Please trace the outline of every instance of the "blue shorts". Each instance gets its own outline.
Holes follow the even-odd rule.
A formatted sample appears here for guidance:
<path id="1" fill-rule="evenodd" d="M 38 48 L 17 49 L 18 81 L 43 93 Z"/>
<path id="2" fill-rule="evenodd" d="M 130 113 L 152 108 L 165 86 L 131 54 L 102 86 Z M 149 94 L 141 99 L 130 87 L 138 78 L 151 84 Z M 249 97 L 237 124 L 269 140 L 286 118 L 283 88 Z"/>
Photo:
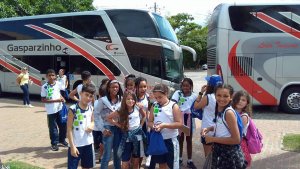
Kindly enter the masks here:
<path id="1" fill-rule="evenodd" d="M 167 164 L 170 169 L 175 169 L 179 168 L 179 144 L 177 138 L 169 139 L 164 140 L 166 146 L 168 151 L 167 153 L 160 155 L 152 155 L 151 158 L 150 167 L 147 169 L 154 169 L 157 162 L 159 164 L 167 163 Z"/>
<path id="2" fill-rule="evenodd" d="M 71 154 L 71 150 L 69 147 L 68 152 L 68 169 L 77 169 L 78 167 L 79 162 L 81 159 L 81 167 L 84 168 L 93 168 L 95 164 L 95 160 L 93 146 L 92 144 L 84 146 L 80 147 L 77 147 L 77 148 L 79 152 L 80 153 L 78 157 L 73 157 Z"/>
<path id="3" fill-rule="evenodd" d="M 133 152 L 133 143 L 131 142 L 126 142 L 124 150 L 122 154 L 122 161 L 126 162 L 130 160 L 132 156 L 132 158 L 138 158 L 142 157 L 141 154 L 141 146 L 139 146 L 137 151 L 136 154 Z"/>

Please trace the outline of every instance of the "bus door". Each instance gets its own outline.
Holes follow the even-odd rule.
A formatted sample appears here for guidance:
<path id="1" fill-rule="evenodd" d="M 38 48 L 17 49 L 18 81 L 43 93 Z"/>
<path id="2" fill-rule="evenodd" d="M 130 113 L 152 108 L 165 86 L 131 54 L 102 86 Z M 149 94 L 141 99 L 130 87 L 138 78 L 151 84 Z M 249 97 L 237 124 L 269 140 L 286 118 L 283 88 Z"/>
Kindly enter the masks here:
<path id="1" fill-rule="evenodd" d="M 55 72 L 56 70 L 57 74 L 60 69 L 65 69 L 65 75 L 68 71 L 69 73 L 69 55 L 55 55 L 54 59 L 56 60 L 54 61 L 55 67 Z"/>
<path id="2" fill-rule="evenodd" d="M 275 99 L 276 75 L 276 54 L 254 54 L 253 59 L 254 57 L 253 68 L 253 84 L 252 93 L 253 99 L 254 97 L 253 102 L 256 103 L 263 105 L 277 105 L 276 99 Z"/>

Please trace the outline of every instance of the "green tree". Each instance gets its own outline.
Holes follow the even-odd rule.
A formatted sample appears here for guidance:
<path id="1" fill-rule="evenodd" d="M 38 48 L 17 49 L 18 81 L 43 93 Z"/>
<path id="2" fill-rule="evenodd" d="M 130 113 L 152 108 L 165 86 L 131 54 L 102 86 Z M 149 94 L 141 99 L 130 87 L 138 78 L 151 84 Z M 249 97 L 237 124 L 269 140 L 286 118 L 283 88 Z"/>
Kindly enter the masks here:
<path id="1" fill-rule="evenodd" d="M 4 18 L 18 16 L 29 16 L 33 15 L 50 14 L 54 13 L 75 12 L 80 11 L 95 10 L 95 9 L 92 4 L 93 0 L 3 0 L 1 1 L 0 2 L 0 18 Z"/>
<path id="2" fill-rule="evenodd" d="M 200 66 L 200 64 L 206 63 L 206 44 L 208 30 L 207 26 L 203 27 L 192 21 L 195 19 L 190 15 L 186 13 L 180 13 L 176 15 L 168 17 L 167 18 L 174 29 L 181 44 L 184 45 L 192 47 L 197 53 L 197 58 L 196 62 L 193 61 L 192 56 L 189 52 L 184 52 L 184 66 L 187 68 L 196 68 Z"/>

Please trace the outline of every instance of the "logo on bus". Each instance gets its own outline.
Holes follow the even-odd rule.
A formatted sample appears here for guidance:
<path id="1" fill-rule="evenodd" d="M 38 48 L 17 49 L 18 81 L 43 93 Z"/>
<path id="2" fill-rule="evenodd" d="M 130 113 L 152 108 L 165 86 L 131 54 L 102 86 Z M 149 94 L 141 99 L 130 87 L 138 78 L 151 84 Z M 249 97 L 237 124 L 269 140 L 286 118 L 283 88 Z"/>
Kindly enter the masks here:
<path id="1" fill-rule="evenodd" d="M 106 50 L 118 50 L 118 48 L 116 44 L 110 44 L 106 45 Z"/>
<path id="2" fill-rule="evenodd" d="M 45 43 L 38 45 L 17 45 L 9 44 L 7 47 L 7 51 L 14 52 L 18 51 L 21 52 L 25 53 L 28 52 L 34 52 L 39 51 L 43 52 L 48 51 L 62 51 L 62 46 L 60 45 L 54 45 L 50 43 L 51 44 L 43 44 Z M 65 47 L 64 50 L 66 50 Z"/>

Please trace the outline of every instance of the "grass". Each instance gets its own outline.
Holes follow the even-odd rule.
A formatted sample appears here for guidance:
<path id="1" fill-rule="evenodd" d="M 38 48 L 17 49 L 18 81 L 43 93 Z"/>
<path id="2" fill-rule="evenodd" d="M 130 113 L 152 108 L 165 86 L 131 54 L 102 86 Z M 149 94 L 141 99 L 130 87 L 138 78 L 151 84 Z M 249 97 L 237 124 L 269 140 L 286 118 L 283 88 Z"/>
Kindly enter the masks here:
<path id="1" fill-rule="evenodd" d="M 11 169 L 44 169 L 36 166 L 35 166 L 19 161 L 9 161 L 5 163 L 5 166 L 9 166 L 10 168 Z"/>
<path id="2" fill-rule="evenodd" d="M 286 134 L 283 139 L 283 149 L 289 151 L 300 152 L 300 134 Z"/>

